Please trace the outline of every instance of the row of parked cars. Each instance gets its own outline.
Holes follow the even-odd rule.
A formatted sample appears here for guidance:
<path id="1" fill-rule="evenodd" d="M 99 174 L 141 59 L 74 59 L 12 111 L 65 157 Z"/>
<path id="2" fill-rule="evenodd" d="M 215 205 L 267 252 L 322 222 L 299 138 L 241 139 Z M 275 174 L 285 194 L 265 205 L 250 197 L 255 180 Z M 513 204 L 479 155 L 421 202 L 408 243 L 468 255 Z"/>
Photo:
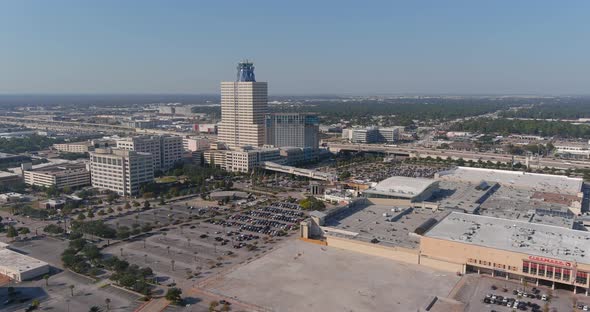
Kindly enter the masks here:
<path id="1" fill-rule="evenodd" d="M 539 304 L 528 301 L 527 302 L 516 299 L 517 298 L 504 297 L 500 295 L 489 294 L 483 298 L 483 302 L 487 304 L 495 304 L 515 309 L 520 309 L 518 310 L 527 311 L 530 307 L 532 312 L 540 312 L 541 308 Z"/>

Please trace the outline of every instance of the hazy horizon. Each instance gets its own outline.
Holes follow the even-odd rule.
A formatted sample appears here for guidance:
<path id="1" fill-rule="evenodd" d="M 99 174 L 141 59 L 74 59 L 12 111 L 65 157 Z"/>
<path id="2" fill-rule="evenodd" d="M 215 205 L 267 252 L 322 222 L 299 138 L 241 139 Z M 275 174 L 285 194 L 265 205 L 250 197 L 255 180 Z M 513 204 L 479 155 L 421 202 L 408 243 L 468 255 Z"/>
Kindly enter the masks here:
<path id="1" fill-rule="evenodd" d="M 8 1 L 0 4 L 0 28 L 8 30 L 0 34 L 3 48 L 0 52 L 0 94 L 218 94 L 220 81 L 234 81 L 237 61 L 248 58 L 255 63 L 257 80 L 269 82 L 270 95 L 343 95 L 347 96 L 384 95 L 587 95 L 590 82 L 590 41 L 590 25 L 587 20 L 590 2 L 580 1 L 557 3 L 550 1 L 496 1 L 487 3 L 468 1 L 441 2 L 432 0 L 411 2 L 379 1 L 364 3 L 349 1 L 301 1 L 295 2 L 255 1 L 230 3 L 185 1 L 119 1 L 81 2 L 70 0 L 40 1 Z"/>

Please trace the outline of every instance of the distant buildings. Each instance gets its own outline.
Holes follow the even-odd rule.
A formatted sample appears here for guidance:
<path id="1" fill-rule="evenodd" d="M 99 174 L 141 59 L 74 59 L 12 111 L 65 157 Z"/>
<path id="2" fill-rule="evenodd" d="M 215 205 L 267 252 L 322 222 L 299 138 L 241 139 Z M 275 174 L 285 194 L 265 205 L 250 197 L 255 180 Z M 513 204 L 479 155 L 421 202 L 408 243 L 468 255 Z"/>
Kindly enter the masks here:
<path id="1" fill-rule="evenodd" d="M 267 82 L 256 82 L 254 74 L 254 64 L 246 61 L 238 63 L 238 73 L 236 82 L 221 82 L 221 111 L 222 119 L 219 128 L 219 133 L 218 137 L 219 141 L 224 142 L 229 148 L 239 148 L 245 146 L 261 147 L 265 142 L 264 137 L 265 133 L 264 128 L 264 122 L 268 104 L 267 93 Z"/>
<path id="2" fill-rule="evenodd" d="M 90 154 L 90 168 L 92 180 L 92 186 L 105 189 L 111 190 L 121 195 L 134 195 L 138 193 L 142 183 L 152 182 L 154 179 L 154 164 L 152 154 L 119 149 L 98 149 Z"/>
<path id="3" fill-rule="evenodd" d="M 590 142 L 577 142 L 559 141 L 554 143 L 555 149 L 555 154 L 565 157 L 569 158 L 582 159 L 586 159 L 590 158 Z"/>
<path id="4" fill-rule="evenodd" d="M 55 144 L 53 146 L 54 149 L 61 152 L 72 153 L 86 153 L 92 151 L 96 148 L 100 148 L 111 147 L 115 145 L 115 142 L 111 140 L 99 139 L 95 139 L 97 140 L 92 140 L 79 142 L 75 142 Z"/>
<path id="5" fill-rule="evenodd" d="M 400 139 L 400 132 L 403 131 L 403 127 L 380 128 L 376 127 L 370 127 L 366 128 L 360 128 L 342 129 L 342 138 L 354 143 L 368 144 L 375 143 L 394 143 Z"/>
<path id="6" fill-rule="evenodd" d="M 72 153 L 86 153 L 90 151 L 94 150 L 94 148 L 93 144 L 89 141 L 83 141 L 85 142 L 64 143 L 58 144 L 54 144 L 53 147 L 56 150 L 61 152 Z"/>
<path id="7" fill-rule="evenodd" d="M 188 116 L 193 114 L 193 105 L 161 105 L 158 107 L 158 111 L 160 114 L 173 115 L 184 115 Z"/>
<path id="8" fill-rule="evenodd" d="M 209 149 L 211 144 L 208 138 L 183 138 L 183 149 L 187 151 L 201 151 Z"/>

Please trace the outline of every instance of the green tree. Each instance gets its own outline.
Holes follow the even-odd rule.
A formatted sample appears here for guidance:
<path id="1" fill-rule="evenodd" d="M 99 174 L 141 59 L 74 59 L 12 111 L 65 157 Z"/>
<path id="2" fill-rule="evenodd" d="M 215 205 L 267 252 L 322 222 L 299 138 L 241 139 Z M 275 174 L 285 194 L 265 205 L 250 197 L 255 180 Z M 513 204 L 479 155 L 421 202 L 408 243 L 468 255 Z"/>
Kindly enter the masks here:
<path id="1" fill-rule="evenodd" d="M 22 227 L 18 229 L 19 233 L 19 234 L 26 235 L 30 233 L 30 229 L 27 227 Z"/>
<path id="2" fill-rule="evenodd" d="M 71 284 L 73 285 L 69 285 L 69 288 L 71 292 L 71 296 L 73 297 L 74 295 L 74 291 L 75 285 Z"/>
<path id="3" fill-rule="evenodd" d="M 178 288 L 169 288 L 165 296 L 166 299 L 175 304 L 179 304 L 182 300 L 181 296 L 182 292 L 182 290 Z"/>
<path id="4" fill-rule="evenodd" d="M 82 221 L 86 219 L 86 217 L 83 213 L 79 213 L 77 217 L 77 220 Z"/>
<path id="5" fill-rule="evenodd" d="M 18 236 L 18 232 L 17 231 L 14 227 L 15 226 L 9 225 L 8 229 L 7 230 L 6 237 L 11 239 L 16 237 Z"/>
<path id="6" fill-rule="evenodd" d="M 50 277 L 50 276 L 49 274 L 45 274 L 43 277 L 45 281 L 46 286 L 48 286 L 48 281 Z"/>

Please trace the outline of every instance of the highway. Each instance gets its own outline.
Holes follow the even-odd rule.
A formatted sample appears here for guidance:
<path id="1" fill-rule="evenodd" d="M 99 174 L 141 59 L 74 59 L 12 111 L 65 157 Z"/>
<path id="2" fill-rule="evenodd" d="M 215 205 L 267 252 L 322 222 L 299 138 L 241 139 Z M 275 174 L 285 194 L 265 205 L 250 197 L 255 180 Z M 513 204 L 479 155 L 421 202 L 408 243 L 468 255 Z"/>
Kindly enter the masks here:
<path id="1" fill-rule="evenodd" d="M 511 162 L 513 156 L 508 154 L 489 153 L 469 151 L 443 150 L 419 147 L 405 146 L 387 146 L 380 144 L 344 144 L 327 142 L 329 149 L 333 152 L 337 152 L 341 150 L 353 151 L 376 152 L 424 158 L 429 156 L 434 158 L 439 157 L 444 159 L 448 158 L 457 159 L 462 158 L 467 161 L 470 160 L 476 161 L 481 160 L 485 162 L 489 161 L 494 162 Z M 581 169 L 583 168 L 590 169 L 590 161 L 560 159 L 551 157 L 545 157 L 538 159 L 536 157 L 529 161 L 532 168 L 541 167 L 551 167 L 561 169 Z M 526 163 L 526 156 L 514 156 L 515 162 Z"/>

